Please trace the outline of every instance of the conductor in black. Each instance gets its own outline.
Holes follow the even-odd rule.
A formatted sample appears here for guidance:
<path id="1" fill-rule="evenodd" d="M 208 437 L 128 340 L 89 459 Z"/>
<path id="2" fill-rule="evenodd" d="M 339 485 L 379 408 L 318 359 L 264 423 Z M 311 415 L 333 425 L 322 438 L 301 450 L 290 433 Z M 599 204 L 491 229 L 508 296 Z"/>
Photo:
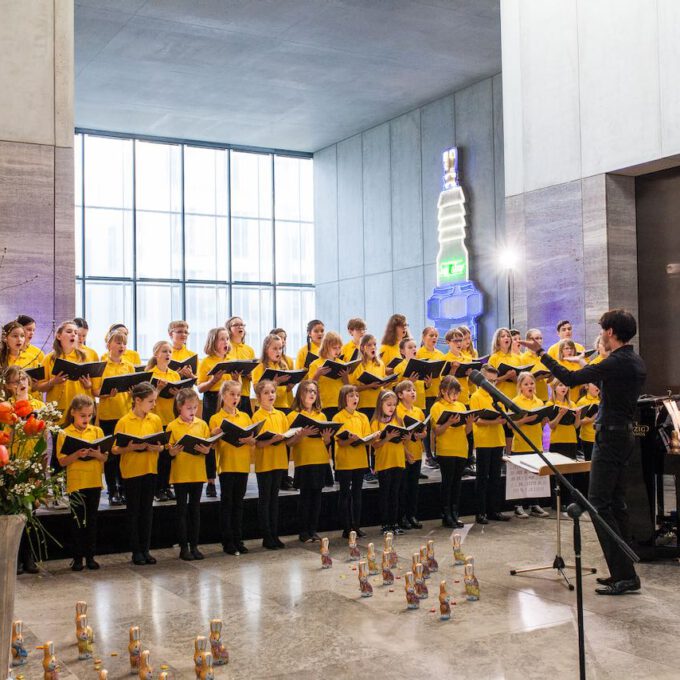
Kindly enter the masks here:
<path id="1" fill-rule="evenodd" d="M 637 325 L 634 317 L 623 309 L 616 309 L 605 312 L 599 320 L 603 345 L 610 355 L 598 364 L 587 365 L 576 371 L 567 370 L 551 357 L 534 341 L 526 341 L 522 343 L 540 356 L 544 364 L 558 380 L 569 386 L 591 383 L 597 384 L 601 390 L 601 401 L 595 425 L 596 437 L 593 449 L 588 495 L 590 501 L 605 521 L 626 541 L 630 542 L 629 517 L 626 501 L 626 470 L 634 448 L 633 422 L 636 405 L 646 377 L 645 363 L 635 352 L 630 341 L 637 333 Z M 610 573 L 610 577 L 596 579 L 603 586 L 595 590 L 600 595 L 619 595 L 640 589 L 640 582 L 631 559 L 620 550 L 606 532 L 594 524 Z"/>

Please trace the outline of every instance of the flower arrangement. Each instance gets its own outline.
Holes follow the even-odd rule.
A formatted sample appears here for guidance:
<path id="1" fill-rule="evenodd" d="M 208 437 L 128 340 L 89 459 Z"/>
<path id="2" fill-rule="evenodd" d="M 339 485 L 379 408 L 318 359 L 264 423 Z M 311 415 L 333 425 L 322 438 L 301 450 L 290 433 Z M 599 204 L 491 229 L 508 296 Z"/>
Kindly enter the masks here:
<path id="1" fill-rule="evenodd" d="M 0 404 L 0 515 L 23 515 L 32 552 L 40 559 L 45 555 L 47 533 L 34 511 L 42 505 L 46 506 L 50 498 L 62 496 L 64 473 L 50 474 L 45 458 L 48 432 L 58 432 L 61 413 L 53 402 L 35 410 L 29 400 L 20 400 L 13 403 L 2 400 Z"/>

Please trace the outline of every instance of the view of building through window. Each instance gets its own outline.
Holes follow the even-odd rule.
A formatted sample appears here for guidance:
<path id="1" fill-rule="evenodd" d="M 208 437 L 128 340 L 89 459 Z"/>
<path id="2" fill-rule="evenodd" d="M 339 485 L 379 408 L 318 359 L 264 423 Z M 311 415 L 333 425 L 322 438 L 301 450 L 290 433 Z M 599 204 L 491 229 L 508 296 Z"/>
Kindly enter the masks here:
<path id="1" fill-rule="evenodd" d="M 76 313 L 86 318 L 91 328 L 88 344 L 100 353 L 104 351 L 104 337 L 110 323 L 123 322 L 130 328 L 130 343 L 147 359 L 154 343 L 167 337 L 167 323 L 184 317 L 190 324 L 189 348 L 202 354 L 207 331 L 234 315 L 242 316 L 247 325 L 247 340 L 258 352 L 263 338 L 275 325 L 288 331 L 288 354 L 293 354 L 305 340 L 305 324 L 314 314 L 314 247 L 312 158 L 198 145 L 79 133 L 75 138 Z"/>

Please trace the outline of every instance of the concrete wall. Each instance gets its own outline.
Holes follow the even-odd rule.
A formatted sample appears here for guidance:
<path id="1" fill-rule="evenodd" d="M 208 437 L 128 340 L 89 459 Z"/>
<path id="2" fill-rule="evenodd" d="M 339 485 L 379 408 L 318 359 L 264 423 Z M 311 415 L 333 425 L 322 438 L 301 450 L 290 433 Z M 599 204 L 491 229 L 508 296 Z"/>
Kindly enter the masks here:
<path id="1" fill-rule="evenodd" d="M 468 203 L 468 243 L 471 259 L 471 276 L 485 294 L 486 313 L 480 326 L 482 344 L 486 343 L 499 323 L 507 324 L 506 279 L 497 275 L 495 248 L 504 235 L 503 143 L 501 75 L 480 82 L 317 152 L 314 156 L 316 266 L 316 312 L 329 329 L 344 331 L 348 317 L 364 316 L 371 331 L 381 337 L 386 319 L 394 312 L 406 313 L 413 333 L 418 333 L 426 323 L 425 304 L 435 285 L 435 263 L 437 251 L 437 201 L 442 183 L 442 151 L 456 144 L 460 150 L 460 175 Z"/>
<path id="2" fill-rule="evenodd" d="M 505 154 L 505 195 L 510 196 L 613 171 L 680 153 L 680 87 L 680 3 L 673 0 L 501 0 Z"/>
<path id="3" fill-rule="evenodd" d="M 74 316 L 74 298 L 73 119 L 73 2 L 69 0 L 0 0 L 0 44 L 4 48 L 0 64 L 0 91 L 3 103 L 0 107 L 0 246 L 6 250 L 0 271 L 0 319 L 4 324 L 21 312 L 36 318 L 38 327 L 34 343 L 40 345 L 51 333 L 53 323 Z"/>

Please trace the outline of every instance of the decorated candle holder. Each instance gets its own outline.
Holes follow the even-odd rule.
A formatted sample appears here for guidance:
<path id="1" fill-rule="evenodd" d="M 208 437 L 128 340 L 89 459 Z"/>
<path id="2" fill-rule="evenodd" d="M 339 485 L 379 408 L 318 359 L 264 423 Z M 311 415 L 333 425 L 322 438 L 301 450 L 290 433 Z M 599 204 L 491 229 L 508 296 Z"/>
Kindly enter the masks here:
<path id="1" fill-rule="evenodd" d="M 414 574 L 409 571 L 404 576 L 404 585 L 407 604 L 407 609 L 418 609 L 420 604 L 420 600 L 415 590 Z"/>
<path id="2" fill-rule="evenodd" d="M 81 614 L 78 618 L 76 631 L 76 635 L 78 650 L 78 656 L 79 660 L 83 660 L 91 658 L 93 654 L 93 649 L 94 635 L 93 630 L 88 624 L 86 614 Z"/>
<path id="3" fill-rule="evenodd" d="M 465 565 L 464 572 L 464 579 L 466 598 L 469 601 L 477 601 L 480 597 L 480 589 L 478 580 L 474 573 L 474 560 L 472 559 Z"/>
<path id="4" fill-rule="evenodd" d="M 371 585 L 368 580 L 368 574 L 369 576 L 367 561 L 360 561 L 358 564 L 358 575 L 360 587 L 361 597 L 371 597 L 373 594 L 373 589 Z"/>
<path id="5" fill-rule="evenodd" d="M 131 674 L 136 674 L 139 672 L 142 648 L 140 637 L 140 628 L 137 626 L 132 626 L 129 630 L 129 638 L 128 651 Z"/>
<path id="6" fill-rule="evenodd" d="M 361 557 L 359 548 L 357 544 L 357 534 L 355 530 L 350 531 L 348 544 L 349 550 L 349 561 L 358 561 Z"/>
<path id="7" fill-rule="evenodd" d="M 42 663 L 44 675 L 44 680 L 58 680 L 59 678 L 58 665 L 56 657 L 54 653 L 54 645 L 53 641 L 46 641 L 43 646 L 43 658 Z"/>
<path id="8" fill-rule="evenodd" d="M 377 575 L 379 572 L 374 544 L 372 542 L 368 544 L 367 555 L 368 571 L 369 575 Z"/>
<path id="9" fill-rule="evenodd" d="M 213 657 L 212 653 L 208 651 L 204 655 L 203 660 L 203 664 L 200 670 L 200 672 L 197 676 L 198 680 L 214 680 Z"/>
<path id="10" fill-rule="evenodd" d="M 150 654 L 149 650 L 143 650 L 141 653 L 140 658 L 138 676 L 140 680 L 152 680 L 153 676 L 153 669 L 150 662 Z"/>
<path id="11" fill-rule="evenodd" d="M 463 565 L 465 562 L 465 555 L 462 550 L 461 535 L 458 533 L 454 533 L 452 539 L 452 544 L 454 560 L 454 565 Z"/>
<path id="12" fill-rule="evenodd" d="M 423 566 L 420 562 L 415 565 L 414 575 L 414 579 L 415 591 L 419 599 L 427 599 L 429 592 L 424 580 L 423 575 Z"/>
<path id="13" fill-rule="evenodd" d="M 392 571 L 390 566 L 391 554 L 385 549 L 382 556 L 382 572 L 383 584 L 388 586 L 394 584 L 394 575 Z"/>
<path id="14" fill-rule="evenodd" d="M 202 669 L 205 664 L 205 659 L 208 649 L 208 639 L 204 636 L 197 636 L 195 639 L 195 649 L 193 658 L 195 669 L 195 674 L 197 678 L 200 678 Z"/>
<path id="15" fill-rule="evenodd" d="M 11 652 L 12 658 L 11 665 L 14 667 L 24 665 L 27 661 L 28 652 L 25 646 L 23 636 L 23 623 L 21 620 L 13 621 L 12 627 L 11 646 Z"/>
<path id="16" fill-rule="evenodd" d="M 424 545 L 420 547 L 419 556 L 419 561 L 423 568 L 423 579 L 430 579 L 430 570 L 428 564 L 427 551 L 427 547 Z"/>
<path id="17" fill-rule="evenodd" d="M 438 563 L 435 557 L 434 544 L 434 540 L 431 539 L 427 541 L 427 562 L 430 573 L 438 572 Z"/>
<path id="18" fill-rule="evenodd" d="M 445 621 L 451 619 L 451 612 L 450 597 L 447 592 L 446 585 L 446 581 L 442 580 L 440 583 L 439 595 L 440 615 L 440 620 Z"/>
<path id="19" fill-rule="evenodd" d="M 222 629 L 223 623 L 221 619 L 214 619 L 210 621 L 210 638 L 209 638 L 212 656 L 214 665 L 226 665 L 229 661 L 229 654 L 227 649 L 221 639 Z"/>
<path id="20" fill-rule="evenodd" d="M 321 539 L 320 549 L 321 561 L 321 569 L 328 569 L 332 567 L 332 559 L 329 553 L 329 539 L 325 537 Z"/>

